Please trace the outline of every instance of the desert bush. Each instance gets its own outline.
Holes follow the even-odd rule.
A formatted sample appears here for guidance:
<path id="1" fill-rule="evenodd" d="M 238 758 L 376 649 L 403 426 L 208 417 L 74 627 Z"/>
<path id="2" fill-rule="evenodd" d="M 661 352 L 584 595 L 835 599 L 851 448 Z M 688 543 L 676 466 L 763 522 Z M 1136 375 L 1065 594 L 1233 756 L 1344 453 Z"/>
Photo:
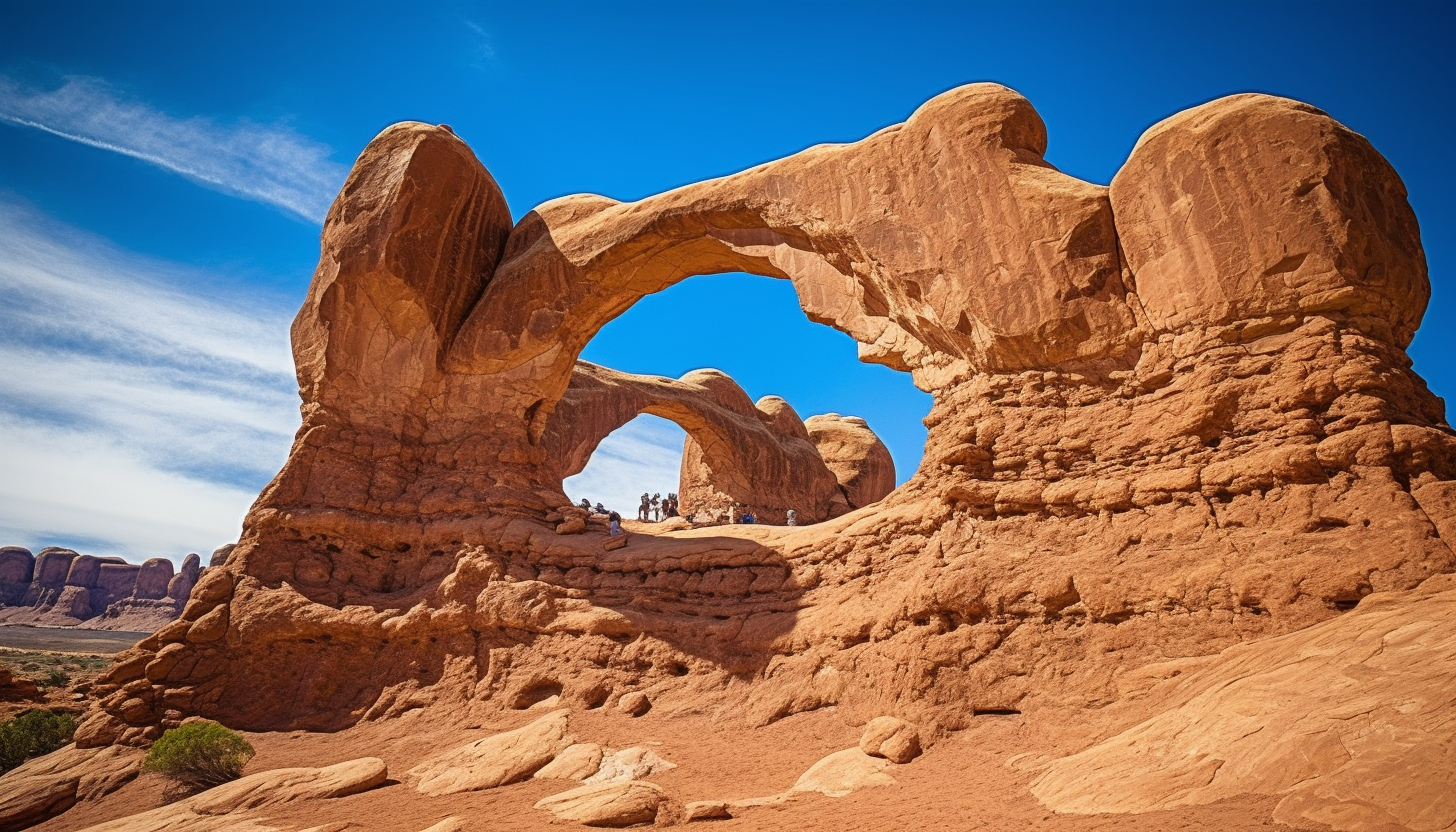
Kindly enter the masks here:
<path id="1" fill-rule="evenodd" d="M 53 669 L 44 677 L 37 680 L 37 685 L 44 688 L 53 687 L 64 687 L 70 684 L 71 678 L 68 674 L 59 669 Z"/>
<path id="2" fill-rule="evenodd" d="M 255 752 L 251 745 L 240 735 L 215 722 L 197 721 L 168 730 L 154 743 L 143 764 L 144 770 L 159 773 L 173 782 L 169 792 L 172 796 L 195 793 L 237 779 Z"/>
<path id="3" fill-rule="evenodd" d="M 0 725 L 0 773 L 8 772 L 28 759 L 51 752 L 71 742 L 77 725 L 77 718 L 73 714 L 34 709 L 22 713 Z"/>

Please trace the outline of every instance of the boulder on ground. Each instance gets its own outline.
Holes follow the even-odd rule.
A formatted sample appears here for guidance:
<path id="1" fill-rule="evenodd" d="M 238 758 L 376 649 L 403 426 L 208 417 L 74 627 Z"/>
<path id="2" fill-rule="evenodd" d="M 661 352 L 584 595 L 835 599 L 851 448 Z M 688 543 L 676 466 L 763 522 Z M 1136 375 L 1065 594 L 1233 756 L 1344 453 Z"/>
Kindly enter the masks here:
<path id="1" fill-rule="evenodd" d="M 686 823 L 701 820 L 715 820 L 728 819 L 732 817 L 726 802 L 720 800 L 691 801 L 685 805 L 683 819 Z"/>
<path id="2" fill-rule="evenodd" d="M 527 779 L 573 743 L 567 733 L 570 712 L 563 709 L 548 714 L 523 727 L 481 739 L 436 756 L 414 767 L 408 773 L 415 781 L 415 790 L 433 796 L 492 788 Z"/>
<path id="3" fill-rule="evenodd" d="M 588 783 L 608 783 L 642 779 L 655 773 L 673 769 L 678 767 L 646 747 L 637 746 L 618 751 L 602 759 L 597 771 L 584 780 Z"/>
<path id="4" fill-rule="evenodd" d="M 918 729 L 912 724 L 893 716 L 881 716 L 870 721 L 866 726 L 860 741 L 860 750 L 871 756 L 884 758 L 898 764 L 908 763 L 921 753 L 920 739 Z"/>
<path id="5" fill-rule="evenodd" d="M 644 692 L 634 691 L 624 694 L 619 700 L 617 706 L 618 710 L 634 717 L 640 716 L 648 712 L 652 707 L 650 699 Z"/>
<path id="6" fill-rule="evenodd" d="M 660 786 L 639 780 L 628 782 L 585 785 L 538 801 L 534 808 L 548 810 L 559 819 L 578 822 L 590 826 L 622 827 L 654 820 L 666 795 Z"/>
<path id="7" fill-rule="evenodd" d="M 584 780 L 598 772 L 601 766 L 603 755 L 602 747 L 594 743 L 578 743 L 565 748 L 556 758 L 536 772 L 533 777 L 537 779 L 555 779 Z"/>
<path id="8" fill-rule="evenodd" d="M 897 782 L 883 770 L 891 764 L 883 758 L 869 756 L 858 748 L 852 748 L 830 754 L 817 762 L 802 775 L 791 788 L 790 792 L 817 792 L 832 797 L 842 797 L 860 789 L 878 786 L 893 785 Z"/>

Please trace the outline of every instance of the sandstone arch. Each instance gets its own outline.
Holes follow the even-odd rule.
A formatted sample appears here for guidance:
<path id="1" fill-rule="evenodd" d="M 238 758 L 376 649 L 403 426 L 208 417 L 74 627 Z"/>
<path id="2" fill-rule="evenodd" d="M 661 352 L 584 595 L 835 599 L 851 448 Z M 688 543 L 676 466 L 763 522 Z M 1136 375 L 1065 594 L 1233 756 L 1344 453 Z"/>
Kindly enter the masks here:
<path id="1" fill-rule="evenodd" d="M 1060 173 L 1042 159 L 1046 144 L 1045 126 L 1027 100 L 999 84 L 973 84 L 932 99 L 906 121 L 851 145 L 823 145 L 748 171 L 625 205 L 593 194 L 568 197 L 539 206 L 516 227 L 496 274 L 451 351 L 450 366 L 462 372 L 494 372 L 544 357 L 560 343 L 557 361 L 574 357 L 601 326 L 636 300 L 693 275 L 740 271 L 793 280 L 809 318 L 840 328 L 860 342 L 862 357 L 916 372 L 922 386 L 929 390 L 968 370 L 1018 370 L 1102 357 L 1130 345 L 1133 320 L 1119 272 L 1112 216 L 1105 190 Z M 1018 297 L 1014 305 L 999 302 L 1008 292 Z M 553 297 L 547 308 L 527 300 Z M 958 198 L 964 192 L 978 192 L 976 201 Z M 1010 239 L 1039 241 L 1028 248 Z"/>
<path id="2" fill-rule="evenodd" d="M 1402 591 L 1456 569 L 1456 435 L 1403 351 L 1430 293 L 1416 225 L 1398 178 L 1365 140 L 1308 106 L 1263 95 L 1221 99 L 1153 127 L 1108 189 L 1065 176 L 1044 163 L 1042 124 L 1026 101 L 1003 87 L 976 84 L 932 99 L 908 121 L 852 145 L 817 147 L 755 169 L 629 204 L 583 195 L 543 204 L 513 228 L 492 178 L 449 130 L 411 123 L 386 130 L 362 155 L 326 222 L 320 268 L 293 330 L 305 419 L 286 466 L 259 498 L 227 563 L 201 577 L 181 621 L 142 643 L 95 688 L 102 700 L 77 733 L 78 744 L 145 743 L 193 712 L 252 729 L 333 728 L 421 709 L 444 721 L 507 708 L 524 692 L 559 684 L 565 703 L 602 702 L 602 692 L 653 687 L 655 713 L 691 706 L 759 724 L 830 704 L 852 720 L 894 712 L 936 729 L 964 727 L 979 710 L 1102 721 L 1121 684 L 1171 655 L 1200 656 L 1337 617 L 1372 592 Z M 876 505 L 807 529 L 698 530 L 640 538 L 608 553 L 600 536 L 555 534 L 564 514 L 551 432 L 590 334 L 644 294 L 692 274 L 733 269 L 793 279 L 806 311 L 855 335 L 867 357 L 907 368 L 935 398 L 924 461 L 914 478 Z"/>
<path id="3" fill-rule="evenodd" d="M 794 509 L 803 523 L 819 522 L 882 498 L 895 486 L 891 463 L 887 488 L 882 474 L 862 483 L 858 473 L 866 467 L 881 471 L 888 452 L 866 425 L 857 445 L 835 444 L 840 471 L 832 469 L 820 453 L 820 447 L 791 406 L 781 398 L 769 396 L 756 403 L 730 378 L 717 370 L 697 370 L 677 379 L 627 374 L 579 361 L 570 385 L 549 419 L 542 441 L 548 463 L 557 466 L 561 480 L 580 472 L 601 440 L 643 412 L 675 422 L 687 431 L 680 489 L 684 512 L 725 514 L 730 504 L 749 504 L 764 522 L 782 524 L 788 509 Z M 842 484 L 840 472 L 853 481 L 852 501 Z"/>

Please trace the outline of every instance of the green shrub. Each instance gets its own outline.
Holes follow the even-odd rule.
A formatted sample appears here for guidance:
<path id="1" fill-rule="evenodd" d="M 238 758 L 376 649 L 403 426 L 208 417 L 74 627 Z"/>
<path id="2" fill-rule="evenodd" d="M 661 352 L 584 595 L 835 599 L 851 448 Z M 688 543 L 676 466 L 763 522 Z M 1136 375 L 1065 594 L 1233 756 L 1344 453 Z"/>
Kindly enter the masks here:
<path id="1" fill-rule="evenodd" d="M 37 680 L 38 686 L 43 688 L 56 687 L 64 687 L 70 684 L 71 678 L 68 674 L 59 669 L 52 669 L 44 678 Z"/>
<path id="2" fill-rule="evenodd" d="M 51 752 L 71 742 L 78 722 L 74 715 L 33 708 L 0 725 L 0 773 L 8 772 L 28 759 Z"/>
<path id="3" fill-rule="evenodd" d="M 143 764 L 144 770 L 159 773 L 172 781 L 170 792 L 176 795 L 195 793 L 237 779 L 255 751 L 243 737 L 215 722 L 197 721 L 168 730 L 154 743 Z"/>

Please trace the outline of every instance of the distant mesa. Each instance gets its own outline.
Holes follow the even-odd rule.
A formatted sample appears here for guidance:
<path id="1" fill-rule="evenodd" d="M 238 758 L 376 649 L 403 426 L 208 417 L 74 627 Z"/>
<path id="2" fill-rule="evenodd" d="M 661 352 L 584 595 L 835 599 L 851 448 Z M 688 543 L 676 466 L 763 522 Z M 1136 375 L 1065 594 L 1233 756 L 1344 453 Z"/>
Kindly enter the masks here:
<path id="1" fill-rule="evenodd" d="M 152 558 L 141 564 L 128 563 L 122 558 L 84 555 L 68 548 L 48 547 L 35 554 L 21 546 L 0 546 L 0 623 L 139 632 L 151 632 L 178 618 L 203 570 L 198 554 L 187 554 L 179 571 L 168 558 Z M 214 552 L 214 562 L 224 559 L 232 546 Z"/>

